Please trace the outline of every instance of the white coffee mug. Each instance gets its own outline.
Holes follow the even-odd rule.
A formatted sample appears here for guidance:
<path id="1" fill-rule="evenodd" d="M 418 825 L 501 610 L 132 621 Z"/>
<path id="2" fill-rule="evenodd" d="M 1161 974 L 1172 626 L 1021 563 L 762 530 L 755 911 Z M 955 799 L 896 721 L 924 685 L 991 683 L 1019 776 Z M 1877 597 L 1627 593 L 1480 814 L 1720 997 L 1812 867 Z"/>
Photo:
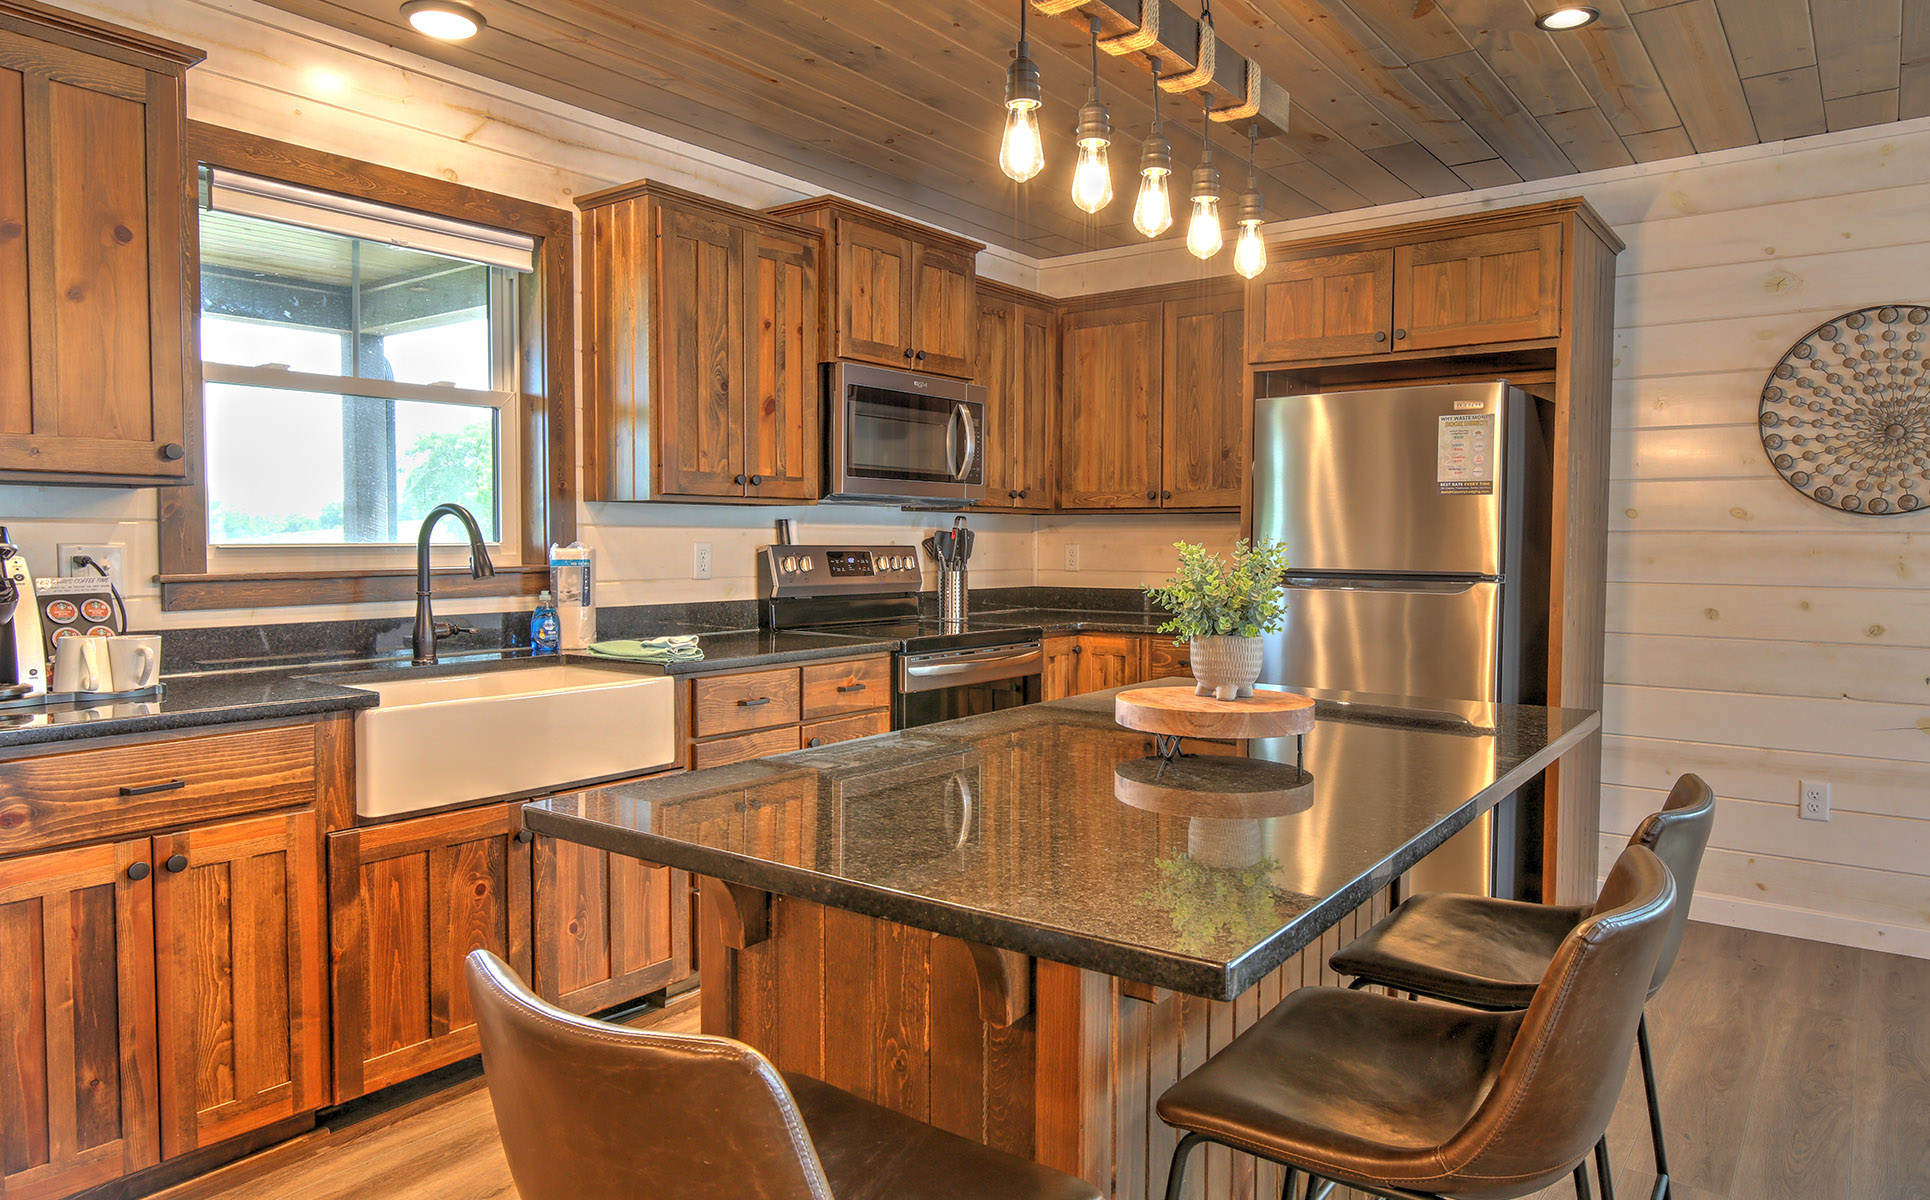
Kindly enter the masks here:
<path id="1" fill-rule="evenodd" d="M 58 642 L 55 653 L 52 690 L 57 693 L 106 692 L 113 688 L 106 638 L 91 636 L 63 638 Z"/>
<path id="2" fill-rule="evenodd" d="M 157 635 L 116 635 L 105 639 L 113 692 L 126 692 L 144 690 L 154 687 L 160 677 L 161 637 Z"/>

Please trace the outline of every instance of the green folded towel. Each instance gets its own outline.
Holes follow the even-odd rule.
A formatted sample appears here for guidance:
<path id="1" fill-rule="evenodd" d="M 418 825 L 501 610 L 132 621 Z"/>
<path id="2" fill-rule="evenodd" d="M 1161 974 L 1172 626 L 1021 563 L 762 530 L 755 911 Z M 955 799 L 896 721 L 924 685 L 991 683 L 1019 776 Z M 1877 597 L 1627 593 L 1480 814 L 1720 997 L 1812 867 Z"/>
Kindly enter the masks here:
<path id="1" fill-rule="evenodd" d="M 667 663 L 701 660 L 704 656 L 697 635 L 677 635 L 643 639 L 627 639 L 596 642 L 586 647 L 589 653 L 596 656 L 629 661 Z"/>

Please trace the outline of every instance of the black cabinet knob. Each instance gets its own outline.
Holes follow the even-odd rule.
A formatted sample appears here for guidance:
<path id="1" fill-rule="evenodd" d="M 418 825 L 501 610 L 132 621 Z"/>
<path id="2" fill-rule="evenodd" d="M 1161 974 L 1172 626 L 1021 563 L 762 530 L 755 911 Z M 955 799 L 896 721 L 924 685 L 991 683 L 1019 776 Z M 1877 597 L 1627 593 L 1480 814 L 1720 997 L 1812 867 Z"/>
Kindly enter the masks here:
<path id="1" fill-rule="evenodd" d="M 1017 494 L 1020 499 L 1026 499 L 1029 489 L 1021 489 Z"/>
<path id="2" fill-rule="evenodd" d="M 1161 500 L 1170 500 L 1173 494 L 1169 491 L 1162 491 L 1161 496 Z"/>
<path id="3" fill-rule="evenodd" d="M 926 356 L 926 352 L 922 350 L 918 350 L 915 355 L 916 360 L 920 361 L 924 360 Z"/>
<path id="4" fill-rule="evenodd" d="M 818 747 L 824 744 L 821 736 L 813 736 L 807 743 L 807 747 Z"/>
<path id="5" fill-rule="evenodd" d="M 734 476 L 733 482 L 738 485 L 742 485 L 746 483 L 746 476 L 740 473 Z"/>
<path id="6" fill-rule="evenodd" d="M 1398 340 L 1403 339 L 1408 335 L 1406 330 L 1397 328 L 1394 332 L 1394 337 Z"/>
<path id="7" fill-rule="evenodd" d="M 177 461 L 185 457 L 185 449 L 183 445 L 178 443 L 166 443 L 161 448 L 161 456 L 168 461 Z"/>
<path id="8" fill-rule="evenodd" d="M 904 352 L 904 356 L 908 361 L 914 357 L 914 351 L 910 348 L 906 348 Z"/>
<path id="9" fill-rule="evenodd" d="M 1013 499 L 1017 499 L 1022 494 L 1016 490 L 1008 490 L 1008 498 Z"/>
<path id="10" fill-rule="evenodd" d="M 150 864 L 146 862 L 137 862 L 130 865 L 127 871 L 128 879 L 139 881 L 147 878 L 151 872 Z"/>
<path id="11" fill-rule="evenodd" d="M 518 831 L 515 836 L 515 840 L 521 844 L 527 844 L 533 841 L 534 835 L 533 831 L 526 829 Z"/>
<path id="12" fill-rule="evenodd" d="M 1383 331 L 1376 331 L 1374 334 L 1374 341 L 1378 343 L 1387 341 L 1387 334 Z"/>
<path id="13" fill-rule="evenodd" d="M 761 475 L 754 474 L 749 477 L 749 483 L 753 486 L 761 486 L 762 479 Z"/>
<path id="14" fill-rule="evenodd" d="M 1154 501 L 1158 499 L 1158 494 L 1157 490 L 1149 490 L 1146 496 L 1148 501 Z"/>
<path id="15" fill-rule="evenodd" d="M 166 859 L 164 865 L 165 869 L 171 873 L 178 873 L 186 869 L 189 861 L 185 855 L 177 853 Z"/>

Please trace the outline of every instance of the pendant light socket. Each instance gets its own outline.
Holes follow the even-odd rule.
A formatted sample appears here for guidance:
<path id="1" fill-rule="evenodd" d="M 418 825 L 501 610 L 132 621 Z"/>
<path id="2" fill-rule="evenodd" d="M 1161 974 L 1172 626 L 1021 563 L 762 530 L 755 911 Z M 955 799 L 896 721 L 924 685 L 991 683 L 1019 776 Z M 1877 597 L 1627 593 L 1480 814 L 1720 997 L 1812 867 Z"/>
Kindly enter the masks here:
<path id="1" fill-rule="evenodd" d="M 1112 128 L 1108 109 L 1094 94 L 1080 109 L 1075 130 L 1075 139 L 1081 146 L 1091 143 L 1110 144 Z"/>
<path id="2" fill-rule="evenodd" d="M 1264 200 L 1262 194 L 1256 189 L 1249 189 L 1242 194 L 1239 201 L 1237 222 L 1241 224 L 1264 222 Z"/>
<path id="3" fill-rule="evenodd" d="M 1170 174 L 1172 170 L 1172 148 L 1169 140 L 1155 130 L 1145 139 L 1139 172 L 1143 175 L 1152 172 L 1163 174 Z"/>
<path id="4" fill-rule="evenodd" d="M 1195 200 L 1208 199 L 1216 201 L 1220 199 L 1220 173 L 1208 158 L 1199 164 L 1193 173 L 1191 199 Z"/>
<path id="5" fill-rule="evenodd" d="M 1029 54 L 1029 43 L 1022 39 L 1017 46 L 1016 57 L 1008 68 L 1005 95 L 1005 104 L 1008 109 L 1036 109 L 1042 102 L 1039 68 Z"/>

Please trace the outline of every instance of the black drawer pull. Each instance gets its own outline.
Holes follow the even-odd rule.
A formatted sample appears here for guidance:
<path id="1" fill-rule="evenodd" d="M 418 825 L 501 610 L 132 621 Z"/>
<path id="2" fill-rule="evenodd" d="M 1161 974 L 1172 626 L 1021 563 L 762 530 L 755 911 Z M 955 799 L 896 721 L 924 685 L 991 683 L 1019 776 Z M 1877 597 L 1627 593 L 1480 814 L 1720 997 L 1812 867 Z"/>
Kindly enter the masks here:
<path id="1" fill-rule="evenodd" d="M 166 859 L 164 865 L 165 869 L 171 873 L 178 873 L 186 869 L 189 861 L 185 855 L 177 853 Z"/>
<path id="2" fill-rule="evenodd" d="M 847 693 L 860 692 L 866 690 L 866 684 L 861 682 L 847 685 L 840 685 L 835 689 L 839 693 Z"/>
<path id="3" fill-rule="evenodd" d="M 130 865 L 126 873 L 129 879 L 139 881 L 147 878 L 151 872 L 151 866 L 145 862 L 137 862 Z"/>
<path id="4" fill-rule="evenodd" d="M 140 796 L 185 788 L 186 782 L 182 779 L 177 779 L 167 782 L 131 787 L 122 785 L 119 789 L 119 794 L 124 797 Z"/>
<path id="5" fill-rule="evenodd" d="M 771 697 L 766 696 L 753 699 L 741 699 L 736 702 L 738 706 L 747 708 L 765 705 L 771 702 Z"/>

